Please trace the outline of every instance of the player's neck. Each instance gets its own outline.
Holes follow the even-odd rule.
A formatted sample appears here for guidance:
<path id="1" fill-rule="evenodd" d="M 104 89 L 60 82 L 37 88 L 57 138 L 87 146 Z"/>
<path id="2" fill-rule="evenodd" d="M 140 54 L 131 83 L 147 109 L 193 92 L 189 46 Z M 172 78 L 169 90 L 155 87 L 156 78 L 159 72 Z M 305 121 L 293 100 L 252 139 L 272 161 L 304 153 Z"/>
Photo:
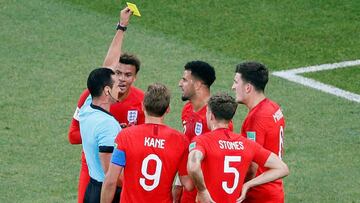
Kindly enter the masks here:
<path id="1" fill-rule="evenodd" d="M 96 106 L 98 106 L 107 111 L 110 112 L 110 107 L 111 103 L 110 102 L 105 100 L 106 99 L 99 97 L 101 98 L 93 98 L 92 100 L 92 104 Z"/>
<path id="2" fill-rule="evenodd" d="M 257 93 L 253 95 L 249 100 L 249 101 L 246 105 L 248 108 L 250 110 L 254 108 L 256 106 L 262 101 L 266 98 L 264 94 L 262 93 Z"/>
<path id="3" fill-rule="evenodd" d="M 210 127 L 212 131 L 218 129 L 224 128 L 228 128 L 228 123 L 216 122 L 217 123 L 212 123 Z"/>
<path id="4" fill-rule="evenodd" d="M 164 116 L 160 117 L 156 117 L 147 115 L 145 115 L 145 123 L 148 124 L 164 124 Z"/>
<path id="5" fill-rule="evenodd" d="M 210 97 L 210 92 L 208 91 L 201 91 L 195 95 L 194 96 L 190 101 L 192 104 L 194 113 L 195 112 L 197 112 L 204 107 L 207 103 Z"/>

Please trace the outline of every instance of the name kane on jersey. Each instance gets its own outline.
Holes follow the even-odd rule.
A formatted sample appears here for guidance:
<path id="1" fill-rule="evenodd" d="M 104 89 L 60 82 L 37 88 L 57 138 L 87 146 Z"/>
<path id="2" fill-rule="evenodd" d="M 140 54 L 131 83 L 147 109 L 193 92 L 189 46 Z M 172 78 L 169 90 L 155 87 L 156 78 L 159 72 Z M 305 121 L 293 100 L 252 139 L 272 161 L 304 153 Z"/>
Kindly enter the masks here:
<path id="1" fill-rule="evenodd" d="M 165 141 L 164 139 L 160 139 L 148 137 L 145 137 L 144 140 L 144 146 L 150 147 L 161 148 L 159 149 L 164 149 Z"/>

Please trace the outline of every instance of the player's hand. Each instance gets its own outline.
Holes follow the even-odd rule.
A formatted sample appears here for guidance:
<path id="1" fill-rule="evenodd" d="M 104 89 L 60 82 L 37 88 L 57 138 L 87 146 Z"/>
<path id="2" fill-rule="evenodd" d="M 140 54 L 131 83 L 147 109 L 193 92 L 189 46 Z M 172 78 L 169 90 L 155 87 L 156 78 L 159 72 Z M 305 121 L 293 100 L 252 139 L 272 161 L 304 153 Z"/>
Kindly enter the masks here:
<path id="1" fill-rule="evenodd" d="M 215 202 L 211 197 L 207 189 L 206 190 L 199 192 L 201 191 L 198 191 L 196 199 L 196 202 L 205 203 L 215 203 Z"/>
<path id="2" fill-rule="evenodd" d="M 120 19 L 119 21 L 121 26 L 127 26 L 129 23 L 130 16 L 132 15 L 132 10 L 131 12 L 130 8 L 126 7 L 122 10 L 121 9 L 120 15 Z"/>
<path id="3" fill-rule="evenodd" d="M 244 183 L 242 189 L 241 195 L 236 201 L 236 203 L 240 203 L 245 200 L 248 189 L 249 189 L 248 184 Z"/>

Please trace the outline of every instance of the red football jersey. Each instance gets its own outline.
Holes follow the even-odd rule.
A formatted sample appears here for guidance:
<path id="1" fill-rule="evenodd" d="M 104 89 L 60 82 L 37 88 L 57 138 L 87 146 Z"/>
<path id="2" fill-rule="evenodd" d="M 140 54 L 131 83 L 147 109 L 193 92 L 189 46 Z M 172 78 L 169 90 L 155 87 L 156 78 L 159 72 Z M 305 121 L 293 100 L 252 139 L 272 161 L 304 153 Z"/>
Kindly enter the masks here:
<path id="1" fill-rule="evenodd" d="M 142 109 L 142 103 L 144 98 L 144 94 L 143 91 L 135 87 L 131 86 L 129 91 L 130 91 L 128 96 L 123 100 L 119 102 L 117 102 L 110 107 L 110 112 L 120 124 L 122 128 L 134 125 L 142 124 L 145 122 L 145 118 L 144 113 Z"/>
<path id="2" fill-rule="evenodd" d="M 234 202 L 240 197 L 243 183 L 251 162 L 256 162 L 259 166 L 263 166 L 269 157 L 271 152 L 265 149 L 258 144 L 243 137 L 239 134 L 235 134 L 228 129 L 221 128 L 194 138 L 189 147 L 191 152 L 193 150 L 198 150 L 202 152 L 204 157 L 202 163 L 202 168 L 205 184 L 211 196 L 215 202 Z"/>
<path id="3" fill-rule="evenodd" d="M 192 103 L 191 102 L 187 102 L 184 106 L 182 112 L 182 121 L 184 132 L 184 133 L 190 142 L 191 141 L 193 137 L 197 136 L 210 131 L 210 130 L 207 125 L 206 116 L 206 111 L 207 105 L 201 108 L 198 112 L 194 112 Z"/>
<path id="4" fill-rule="evenodd" d="M 78 118 L 78 114 L 80 109 L 84 103 L 86 99 L 89 95 L 90 94 L 88 89 L 85 89 L 80 96 L 80 97 L 78 101 L 77 107 L 73 116 L 71 123 L 69 127 L 68 138 L 70 143 L 73 144 L 80 144 L 82 143 L 81 138 Z"/>
<path id="5" fill-rule="evenodd" d="M 274 102 L 266 98 L 257 105 L 252 109 L 250 111 L 244 121 L 242 126 L 241 133 L 243 136 L 255 141 L 264 147 L 264 148 L 269 150 L 276 154 L 281 158 L 283 153 L 284 131 L 285 125 L 285 121 L 281 110 L 279 106 Z M 269 202 L 284 202 L 284 194 L 282 180 L 280 179 L 275 181 L 255 187 L 250 189 L 247 195 L 246 202 L 261 202 L 265 200 L 273 200 Z M 267 170 L 265 167 L 259 167 L 257 171 L 256 176 L 260 175 Z"/>
<path id="6" fill-rule="evenodd" d="M 115 141 L 118 150 L 124 151 L 126 159 L 126 164 L 124 168 L 124 172 L 123 189 L 121 195 L 121 202 L 172 202 L 172 197 L 171 192 L 174 179 L 177 172 L 181 175 L 187 175 L 186 166 L 188 151 L 187 152 L 188 143 L 183 134 L 165 125 L 153 124 L 142 124 L 144 125 L 133 126 L 122 130 L 118 135 Z"/>
<path id="7" fill-rule="evenodd" d="M 190 142 L 194 137 L 205 133 L 210 131 L 210 130 L 207 125 L 206 117 L 207 105 L 206 105 L 196 112 L 194 112 L 192 103 L 191 102 L 187 102 L 184 106 L 182 112 L 182 122 L 184 130 L 184 133 L 187 137 Z M 232 120 L 229 124 L 229 128 L 232 132 L 233 128 Z"/>
<path id="8" fill-rule="evenodd" d="M 194 112 L 192 103 L 191 102 L 187 102 L 184 106 L 182 112 L 182 122 L 184 130 L 184 133 L 188 139 L 189 142 L 195 137 L 210 131 L 210 130 L 207 125 L 206 114 L 207 109 L 207 105 L 206 105 L 196 112 Z M 197 191 L 195 188 L 194 190 L 189 192 L 190 191 L 183 190 L 183 192 L 181 198 L 181 203 L 195 202 Z M 229 124 L 229 128 L 232 132 L 233 131 L 233 127 L 232 120 Z"/>

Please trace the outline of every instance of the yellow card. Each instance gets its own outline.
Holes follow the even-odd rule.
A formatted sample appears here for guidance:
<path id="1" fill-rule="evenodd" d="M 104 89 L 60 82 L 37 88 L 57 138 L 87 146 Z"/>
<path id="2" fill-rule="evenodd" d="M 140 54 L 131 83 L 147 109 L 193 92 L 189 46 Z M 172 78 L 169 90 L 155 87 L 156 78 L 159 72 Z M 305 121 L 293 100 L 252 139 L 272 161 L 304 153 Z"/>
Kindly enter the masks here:
<path id="1" fill-rule="evenodd" d="M 138 16 L 140 17 L 141 15 L 136 5 L 132 3 L 127 2 L 127 5 L 129 8 L 133 13 L 133 15 Z"/>

